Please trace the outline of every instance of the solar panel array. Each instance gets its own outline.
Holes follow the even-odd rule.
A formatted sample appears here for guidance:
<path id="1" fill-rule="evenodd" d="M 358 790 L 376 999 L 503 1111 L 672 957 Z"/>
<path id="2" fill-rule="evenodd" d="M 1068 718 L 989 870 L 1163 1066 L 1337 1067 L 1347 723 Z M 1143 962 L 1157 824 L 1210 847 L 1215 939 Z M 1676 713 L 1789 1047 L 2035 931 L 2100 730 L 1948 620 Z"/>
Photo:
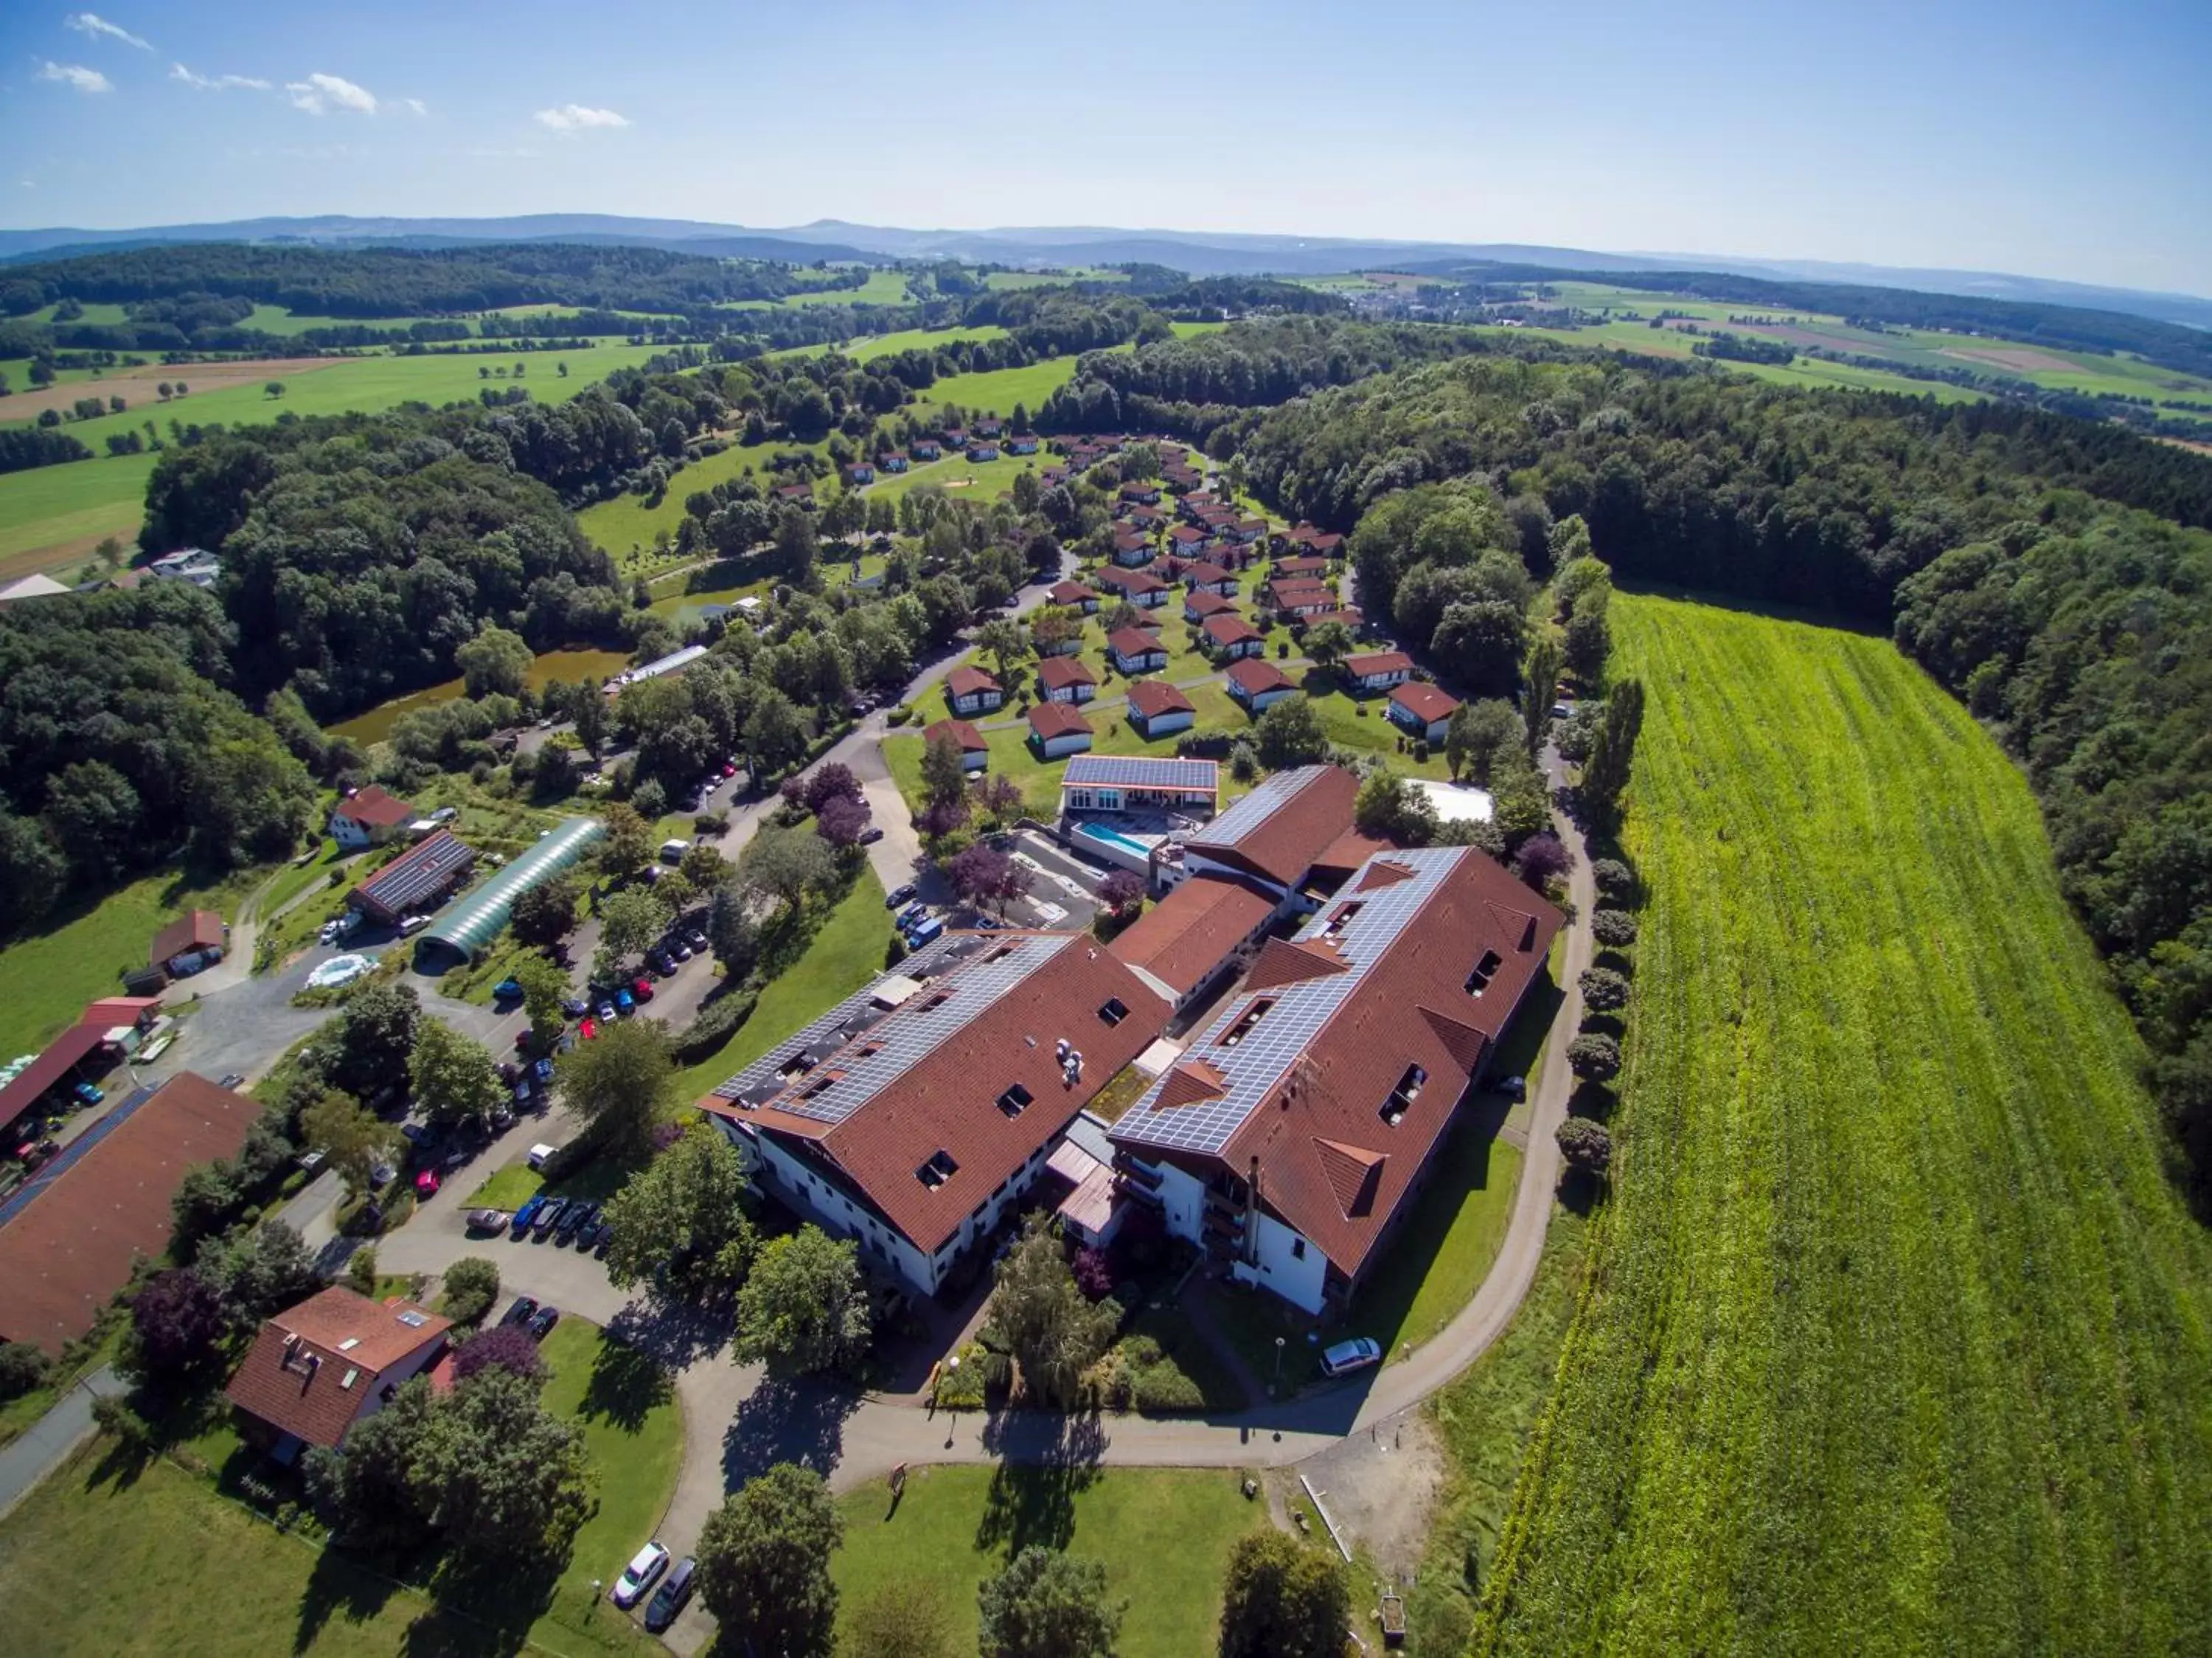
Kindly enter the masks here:
<path id="1" fill-rule="evenodd" d="M 930 959 L 923 987 L 895 1008 L 872 1012 L 873 991 L 864 991 L 756 1064 L 714 1091 L 718 1096 L 736 1100 L 774 1082 L 776 1109 L 832 1126 L 846 1120 L 888 1086 L 1075 942 L 1075 935 L 963 936 L 957 949 Z M 786 1082 L 781 1073 L 801 1053 L 813 1059 L 806 1072 Z M 900 965 L 902 975 L 921 978 L 925 969 L 912 958 Z M 839 1075 L 812 1098 L 805 1091 L 832 1071 Z M 749 1082 L 765 1067 L 766 1076 Z"/>
<path id="2" fill-rule="evenodd" d="M 1471 852 L 1466 848 L 1433 848 L 1377 854 L 1340 890 L 1338 899 L 1314 915 L 1296 936 L 1299 942 L 1320 938 L 1346 902 L 1361 906 L 1331 940 L 1348 970 L 1234 997 L 1183 1054 L 1184 1060 L 1204 1059 L 1228 1079 L 1224 1094 L 1164 1111 L 1152 1109 L 1167 1080 L 1164 1074 L 1112 1128 L 1116 1143 L 1205 1154 L 1218 1154 L 1357 991 L 1365 974 L 1388 954 L 1454 868 Z M 1364 873 L 1377 861 L 1393 862 L 1414 871 L 1413 878 L 1362 893 L 1358 889 Z M 1268 1010 L 1235 1045 L 1223 1046 L 1221 1039 L 1256 1003 L 1272 1001 Z"/>
<path id="3" fill-rule="evenodd" d="M 473 850 L 447 832 L 441 829 L 363 883 L 357 892 L 363 900 L 391 915 L 402 915 L 420 900 L 444 888 L 475 856 Z"/>
<path id="4" fill-rule="evenodd" d="M 1191 838 L 1189 844 L 1197 848 L 1232 846 L 1259 831 L 1275 813 L 1295 799 L 1310 782 L 1330 768 L 1315 765 L 1272 775 L 1212 820 L 1202 832 Z"/>
<path id="5" fill-rule="evenodd" d="M 1212 791 L 1218 787 L 1218 764 L 1211 760 L 1142 757 L 1079 755 L 1069 759 L 1062 778 L 1063 786 L 1128 786 Z"/>

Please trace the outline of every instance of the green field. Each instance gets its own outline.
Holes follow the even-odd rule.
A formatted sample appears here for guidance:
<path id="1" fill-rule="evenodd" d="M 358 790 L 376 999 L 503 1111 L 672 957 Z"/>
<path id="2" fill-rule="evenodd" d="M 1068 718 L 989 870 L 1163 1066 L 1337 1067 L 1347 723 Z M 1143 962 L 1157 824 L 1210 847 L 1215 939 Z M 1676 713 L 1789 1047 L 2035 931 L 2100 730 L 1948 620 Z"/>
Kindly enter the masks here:
<path id="1" fill-rule="evenodd" d="M 73 559 L 88 558 L 99 539 L 114 535 L 131 546 L 143 517 L 143 501 L 157 456 L 144 454 L 60 464 L 0 476 L 0 581 Z"/>
<path id="2" fill-rule="evenodd" d="M 911 299 L 905 274 L 894 270 L 880 269 L 870 271 L 866 281 L 859 287 L 804 290 L 788 295 L 776 303 L 789 307 L 805 307 L 828 304 L 892 306 L 906 304 Z"/>
<path id="3" fill-rule="evenodd" d="M 1129 1602 L 1115 1649 L 1121 1658 L 1183 1658 L 1211 1649 L 1228 1552 L 1238 1537 L 1266 1522 L 1265 1504 L 1243 1499 L 1234 1471 L 1093 1470 L 1083 1467 L 947 1466 L 921 1467 L 908 1475 L 902 1500 L 890 1509 L 881 1486 L 864 1488 L 838 1500 L 846 1527 L 845 1544 L 831 1564 L 843 1609 L 851 1609 L 888 1584 L 920 1582 L 934 1586 L 950 1614 L 953 1651 L 974 1651 L 978 1623 L 976 1588 L 1024 1545 L 1057 1546 L 1106 1565 L 1109 1594 Z"/>
<path id="4" fill-rule="evenodd" d="M 1489 1650 L 2123 1652 L 2199 1651 L 2212 1614 L 2212 1244 L 2166 1181 L 2163 1136 L 2137 1078 L 2142 1051 L 2063 898 L 2027 783 L 1967 714 L 1884 640 L 1691 603 L 1623 596 L 1613 610 L 1620 666 L 1650 693 L 1631 796 L 1629 849 L 1649 889 L 1618 1115 L 1613 1197 L 1596 1227 L 1591 1277 L 1494 1573 Z"/>
<path id="5" fill-rule="evenodd" d="M 919 395 L 921 404 L 932 410 L 951 403 L 970 414 L 984 411 L 1008 418 L 1018 403 L 1024 405 L 1030 415 L 1036 415 L 1052 393 L 1073 377 L 1078 357 L 1071 355 L 1043 359 L 1024 367 L 952 375 L 942 378 Z"/>
<path id="6" fill-rule="evenodd" d="M 985 277 L 986 286 L 995 291 L 1066 284 L 1077 282 L 1122 283 L 1130 280 L 1126 271 L 1098 267 L 1072 267 L 1063 271 L 992 271 Z"/>

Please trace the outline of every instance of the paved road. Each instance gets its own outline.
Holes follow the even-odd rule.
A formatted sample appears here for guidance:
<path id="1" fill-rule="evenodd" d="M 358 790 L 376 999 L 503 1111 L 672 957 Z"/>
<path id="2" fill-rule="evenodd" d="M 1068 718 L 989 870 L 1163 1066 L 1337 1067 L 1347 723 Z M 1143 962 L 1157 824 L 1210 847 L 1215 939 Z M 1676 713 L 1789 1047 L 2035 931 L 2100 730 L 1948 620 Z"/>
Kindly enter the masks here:
<path id="1" fill-rule="evenodd" d="M 104 1367 L 84 1378 L 60 1399 L 52 1408 L 0 1452 L 0 1515 L 5 1515 L 29 1490 L 64 1461 L 92 1431 L 92 1405 L 94 1393 L 112 1395 L 127 1393 L 127 1387 L 111 1368 Z"/>

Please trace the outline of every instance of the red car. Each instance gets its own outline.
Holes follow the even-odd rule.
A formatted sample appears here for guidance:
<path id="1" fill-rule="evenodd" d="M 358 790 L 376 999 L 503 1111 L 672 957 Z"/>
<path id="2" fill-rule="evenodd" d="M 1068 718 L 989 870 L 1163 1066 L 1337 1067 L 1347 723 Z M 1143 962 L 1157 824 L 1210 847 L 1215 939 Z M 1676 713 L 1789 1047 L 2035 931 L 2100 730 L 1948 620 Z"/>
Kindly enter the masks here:
<path id="1" fill-rule="evenodd" d="M 725 779 L 735 777 L 737 769 L 734 765 L 725 764 L 721 769 L 721 775 Z"/>
<path id="2" fill-rule="evenodd" d="M 596 1020 L 587 1016 L 581 1021 L 578 1028 L 580 1039 L 589 1040 L 595 1039 L 599 1033 Z"/>
<path id="3" fill-rule="evenodd" d="M 415 1187 L 418 1195 L 425 1197 L 434 1194 L 440 1188 L 441 1178 L 434 1167 L 425 1167 L 416 1176 Z"/>
<path id="4" fill-rule="evenodd" d="M 639 1002 L 648 1002 L 653 998 L 654 991 L 653 986 L 647 978 L 641 976 L 635 980 L 632 987 L 635 999 Z"/>

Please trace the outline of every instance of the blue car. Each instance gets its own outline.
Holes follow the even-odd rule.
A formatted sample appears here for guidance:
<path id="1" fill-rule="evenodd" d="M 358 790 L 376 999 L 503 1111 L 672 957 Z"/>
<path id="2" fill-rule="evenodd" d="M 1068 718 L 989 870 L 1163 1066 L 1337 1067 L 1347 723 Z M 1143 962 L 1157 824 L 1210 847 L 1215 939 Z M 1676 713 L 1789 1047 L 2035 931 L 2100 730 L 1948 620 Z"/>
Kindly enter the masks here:
<path id="1" fill-rule="evenodd" d="M 518 1240 L 527 1234 L 540 1211 L 544 1208 L 547 1199 L 544 1193 L 531 1196 L 515 1212 L 511 1222 L 511 1235 Z"/>
<path id="2" fill-rule="evenodd" d="M 621 1015 L 627 1015 L 632 1011 L 635 1005 L 635 1000 L 631 992 L 627 989 L 617 991 L 615 999 L 617 1009 Z"/>
<path id="3" fill-rule="evenodd" d="M 524 995 L 524 989 L 519 982 L 510 978 L 501 982 L 495 987 L 493 994 L 495 1001 L 520 1000 Z"/>
<path id="4" fill-rule="evenodd" d="M 536 1080 L 541 1083 L 551 1081 L 554 1070 L 552 1061 L 549 1058 L 540 1058 L 532 1066 L 532 1074 Z"/>
<path id="5" fill-rule="evenodd" d="M 84 1082 L 78 1082 L 72 1088 L 73 1096 L 82 1103 L 88 1106 L 96 1105 L 104 1101 L 104 1091 L 93 1084 Z"/>

